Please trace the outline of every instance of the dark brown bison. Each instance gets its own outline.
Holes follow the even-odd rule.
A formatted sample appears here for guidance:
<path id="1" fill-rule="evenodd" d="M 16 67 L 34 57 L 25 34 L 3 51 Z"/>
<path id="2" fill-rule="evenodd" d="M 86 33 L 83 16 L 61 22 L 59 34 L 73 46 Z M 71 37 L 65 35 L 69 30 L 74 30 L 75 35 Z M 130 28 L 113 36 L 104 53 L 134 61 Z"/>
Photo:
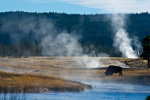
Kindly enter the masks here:
<path id="1" fill-rule="evenodd" d="M 150 96 L 149 96 L 144 100 L 150 100 Z"/>
<path id="2" fill-rule="evenodd" d="M 118 66 L 109 66 L 106 71 L 105 74 L 105 75 L 110 76 L 108 75 L 113 75 L 113 73 L 119 73 L 119 76 L 123 75 L 122 74 L 122 68 Z"/>

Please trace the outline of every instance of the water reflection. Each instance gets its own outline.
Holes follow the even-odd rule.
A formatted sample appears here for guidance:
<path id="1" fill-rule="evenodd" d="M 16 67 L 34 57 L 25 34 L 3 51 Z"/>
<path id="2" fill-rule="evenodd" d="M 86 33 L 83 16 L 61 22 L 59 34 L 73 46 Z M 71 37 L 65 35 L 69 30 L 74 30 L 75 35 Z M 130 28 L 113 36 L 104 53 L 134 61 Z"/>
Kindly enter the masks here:
<path id="1" fill-rule="evenodd" d="M 62 92 L 56 93 L 57 92 L 49 93 L 37 93 L 19 94 L 14 94 L 16 93 L 10 94 L 12 93 L 4 94 L 0 94 L 0 100 L 144 100 L 149 94 L 150 96 L 150 88 L 149 86 L 133 85 L 113 84 L 105 84 L 91 83 L 96 85 L 93 85 L 93 90 L 88 90 L 84 92 L 71 92 L 67 93 Z"/>
<path id="2" fill-rule="evenodd" d="M 0 100 L 26 100 L 26 94 L 12 93 L 1 93 L 0 96 Z"/>

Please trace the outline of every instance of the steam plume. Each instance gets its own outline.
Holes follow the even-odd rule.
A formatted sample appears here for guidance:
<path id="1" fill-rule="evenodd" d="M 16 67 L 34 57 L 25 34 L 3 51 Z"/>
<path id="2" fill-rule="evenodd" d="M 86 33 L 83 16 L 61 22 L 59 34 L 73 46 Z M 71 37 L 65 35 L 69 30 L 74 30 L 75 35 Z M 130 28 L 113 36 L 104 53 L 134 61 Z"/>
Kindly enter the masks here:
<path id="1" fill-rule="evenodd" d="M 82 67 L 93 68 L 97 68 L 103 66 L 104 66 L 99 59 L 91 59 L 90 56 L 95 56 L 96 54 L 94 50 L 89 50 L 92 51 L 88 54 L 84 54 L 83 49 L 80 43 L 79 44 L 79 39 L 82 37 L 78 35 L 75 33 L 73 29 L 71 33 L 69 33 L 65 31 L 61 31 L 61 32 L 56 29 L 53 23 L 50 19 L 44 18 L 40 18 L 40 19 L 35 21 L 36 18 L 32 17 L 29 17 L 22 20 L 15 22 L 13 20 L 9 20 L 5 21 L 2 28 L 3 28 L 3 31 L 11 33 L 9 30 L 13 30 L 12 26 L 14 26 L 19 30 L 21 30 L 23 34 L 16 33 L 15 31 L 11 34 L 10 34 L 12 39 L 10 40 L 17 42 L 22 40 L 26 37 L 30 36 L 31 32 L 33 33 L 33 38 L 39 41 L 40 41 L 41 53 L 45 56 L 79 56 L 82 58 L 74 60 L 82 66 Z M 103 53 L 99 54 L 102 55 L 106 55 Z"/>
<path id="2" fill-rule="evenodd" d="M 96 8 L 106 11 L 104 12 L 118 13 L 122 12 L 123 13 L 140 12 L 146 11 L 150 11 L 149 6 L 150 2 L 147 0 L 139 1 L 141 0 L 108 0 L 110 1 L 104 0 L 72 0 L 57 0 L 60 1 L 67 2 L 69 3 L 76 4 L 92 8 Z M 132 45 L 134 44 L 130 44 L 133 42 L 131 38 L 129 38 L 127 31 L 125 29 L 125 18 L 126 16 L 122 14 L 123 15 L 118 14 L 114 14 L 116 15 L 113 15 L 111 19 L 112 19 L 113 29 L 115 30 L 114 33 L 115 33 L 114 40 L 114 46 L 119 49 L 122 53 L 123 56 L 129 58 L 136 58 L 138 57 L 133 49 Z M 48 1 L 50 0 L 46 0 L 44 1 Z M 137 45 L 136 43 L 135 45 Z"/>
<path id="3" fill-rule="evenodd" d="M 48 35 L 42 39 L 41 44 L 41 45 L 43 49 L 42 48 L 42 53 L 47 56 L 80 56 L 82 53 L 82 48 L 80 44 L 78 42 L 78 37 L 74 35 L 66 33 L 67 32 L 63 32 L 61 33 L 56 36 L 55 37 L 50 34 L 51 35 Z"/>
<path id="4" fill-rule="evenodd" d="M 131 40 L 133 39 L 129 38 L 128 34 L 125 29 L 125 15 L 121 14 L 115 14 L 114 16 L 113 14 L 112 20 L 112 24 L 114 31 L 115 34 L 114 39 L 114 46 L 119 49 L 123 56 L 123 57 L 130 58 L 136 58 L 138 57 L 134 50 L 133 50 L 131 42 L 133 41 Z"/>
<path id="5" fill-rule="evenodd" d="M 60 56 L 79 56 L 80 58 L 75 59 L 76 62 L 82 66 L 80 67 L 93 68 L 104 67 L 103 63 L 98 59 L 89 57 L 90 54 L 90 56 L 94 56 L 96 55 L 94 51 L 90 51 L 92 52 L 88 54 L 84 54 L 83 51 L 83 49 L 79 42 L 78 43 L 79 39 L 80 36 L 76 35 L 74 34 L 76 33 L 72 33 L 62 32 L 63 33 L 58 33 L 60 34 L 56 36 L 48 35 L 43 38 L 41 42 L 42 52 L 45 56 L 57 56 L 55 55 Z"/>

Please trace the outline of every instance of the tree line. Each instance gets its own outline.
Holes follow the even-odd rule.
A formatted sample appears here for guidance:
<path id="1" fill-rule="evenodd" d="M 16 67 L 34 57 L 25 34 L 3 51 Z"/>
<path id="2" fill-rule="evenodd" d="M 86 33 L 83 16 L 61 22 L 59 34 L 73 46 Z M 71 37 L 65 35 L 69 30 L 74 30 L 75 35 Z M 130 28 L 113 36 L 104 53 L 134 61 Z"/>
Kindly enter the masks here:
<path id="1" fill-rule="evenodd" d="M 37 56 L 47 56 L 43 54 L 42 53 L 42 48 L 39 43 L 36 43 L 32 41 L 26 41 L 24 42 L 23 42 L 19 44 L 15 43 L 17 44 L 4 45 L 0 44 L 0 57 L 27 57 L 34 56 L 32 57 Z M 96 45 L 88 43 L 83 43 L 85 44 L 79 44 L 81 45 L 83 50 L 83 54 L 86 54 L 90 56 L 104 56 L 99 53 L 105 53 L 109 55 L 109 56 L 116 57 L 120 57 L 121 55 L 121 53 L 115 49 L 115 48 L 104 45 Z M 91 53 L 93 50 L 94 54 Z M 55 56 L 59 56 L 57 55 L 52 55 Z M 66 55 L 61 55 L 64 56 Z M 89 55 L 90 54 L 92 55 Z"/>
<path id="2" fill-rule="evenodd" d="M 40 43 L 41 38 L 40 36 L 36 37 L 36 33 L 37 31 L 38 33 L 39 25 L 41 20 L 44 19 L 51 21 L 58 32 L 61 32 L 65 30 L 66 32 L 70 33 L 74 32 L 77 34 L 82 36 L 82 37 L 79 41 L 79 42 L 82 46 L 85 54 L 93 50 L 95 51 L 98 56 L 99 51 L 100 52 L 105 52 L 112 56 L 116 57 L 121 56 L 121 53 L 113 47 L 113 34 L 114 34 L 111 27 L 111 21 L 106 17 L 111 16 L 113 15 L 111 14 L 91 14 L 85 15 L 75 14 L 57 13 L 53 12 L 47 13 L 37 13 L 35 12 L 31 13 L 27 12 L 19 11 L 16 12 L 1 12 L 0 15 L 0 56 L 17 56 L 15 57 L 24 56 L 41 56 L 41 48 L 39 43 Z M 127 26 L 125 27 L 130 37 L 137 36 L 142 43 L 142 39 L 150 33 L 150 14 L 146 12 L 139 14 L 138 13 L 134 14 L 126 14 L 128 17 L 126 24 Z M 30 25 L 33 21 L 36 22 L 35 28 L 36 32 L 34 31 L 26 31 L 26 33 L 21 29 L 22 27 L 17 28 L 22 24 L 23 22 L 25 26 L 29 26 L 33 27 Z M 19 41 L 15 41 L 19 38 L 17 37 L 21 37 Z M 43 25 L 43 27 L 46 26 L 47 25 Z"/>

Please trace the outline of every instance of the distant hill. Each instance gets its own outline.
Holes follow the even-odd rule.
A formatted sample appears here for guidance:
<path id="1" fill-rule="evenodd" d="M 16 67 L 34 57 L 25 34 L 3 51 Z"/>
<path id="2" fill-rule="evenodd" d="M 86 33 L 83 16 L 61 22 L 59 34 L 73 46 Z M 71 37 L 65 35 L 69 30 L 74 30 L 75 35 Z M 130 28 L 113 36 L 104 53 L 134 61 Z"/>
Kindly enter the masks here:
<path id="1" fill-rule="evenodd" d="M 9 45 L 16 44 L 16 43 L 20 44 L 24 42 L 29 41 L 37 43 L 40 42 L 41 38 L 39 34 L 42 28 L 43 30 L 41 31 L 47 31 L 51 33 L 54 31 L 47 29 L 50 27 L 51 23 L 57 32 L 53 32 L 55 33 L 55 35 L 60 33 L 59 32 L 65 31 L 69 33 L 75 33 L 81 36 L 80 43 L 83 44 L 87 43 L 90 44 L 96 45 L 100 45 L 106 48 L 112 48 L 113 42 L 113 30 L 111 27 L 111 23 L 109 19 L 108 20 L 108 16 L 111 16 L 111 14 L 104 14 L 86 15 L 74 14 L 56 13 L 52 12 L 48 13 L 42 13 L 16 12 L 1 12 L 0 15 L 0 44 L 3 45 Z M 126 24 L 127 24 L 126 28 L 129 33 L 130 38 L 131 37 L 136 36 L 138 37 L 140 41 L 147 35 L 150 34 L 150 14 L 148 13 L 142 13 L 140 14 L 127 14 L 128 18 Z M 48 27 L 49 22 L 50 24 Z"/>

